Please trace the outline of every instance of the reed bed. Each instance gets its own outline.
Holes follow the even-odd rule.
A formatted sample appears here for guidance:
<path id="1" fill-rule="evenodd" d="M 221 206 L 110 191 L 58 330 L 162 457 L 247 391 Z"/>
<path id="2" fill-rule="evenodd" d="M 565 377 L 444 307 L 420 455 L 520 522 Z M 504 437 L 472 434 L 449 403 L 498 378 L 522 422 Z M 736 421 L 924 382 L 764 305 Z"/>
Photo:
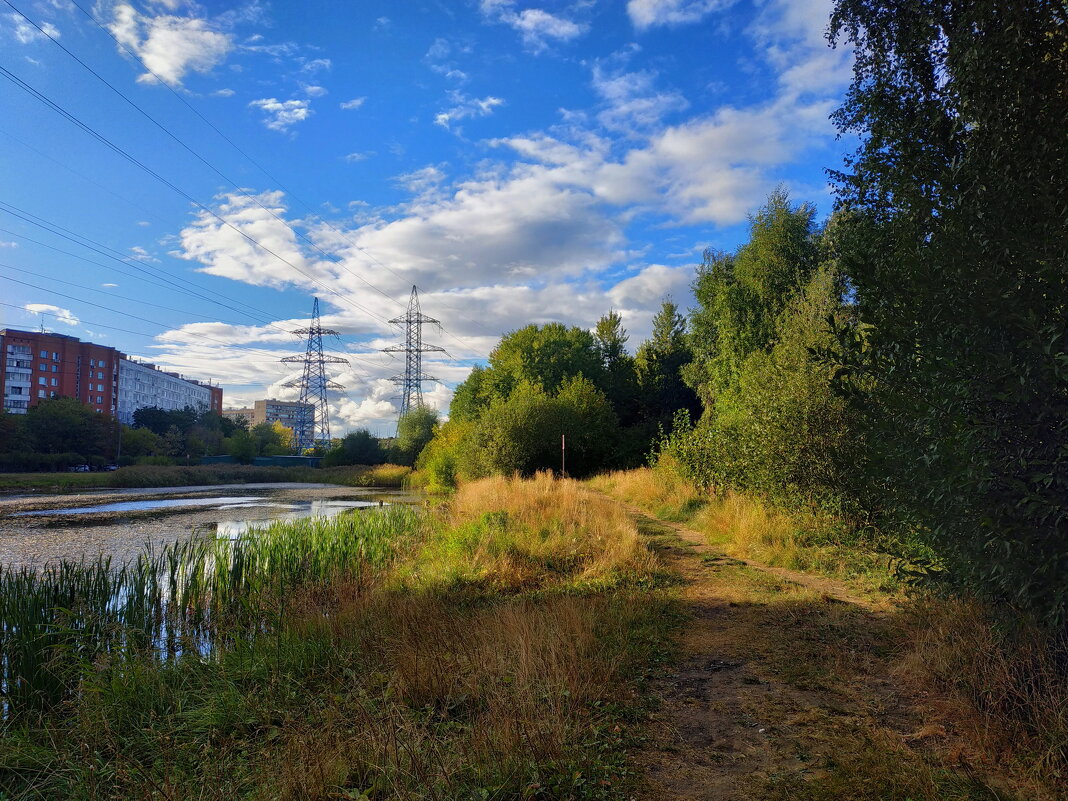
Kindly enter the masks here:
<path id="1" fill-rule="evenodd" d="M 421 516 L 410 508 L 394 507 L 330 518 L 313 518 L 252 529 L 235 539 L 195 538 L 143 553 L 134 561 L 114 567 L 108 559 L 58 563 L 39 570 L 0 570 L 0 689 L 4 693 L 3 716 L 9 718 L 28 710 L 49 708 L 76 693 L 81 678 L 105 660 L 116 664 L 127 654 L 152 655 L 164 661 L 188 654 L 208 660 L 237 639 L 248 642 L 275 631 L 289 596 L 313 586 L 358 579 L 367 568 L 378 568 L 389 562 L 399 543 L 421 527 Z"/>

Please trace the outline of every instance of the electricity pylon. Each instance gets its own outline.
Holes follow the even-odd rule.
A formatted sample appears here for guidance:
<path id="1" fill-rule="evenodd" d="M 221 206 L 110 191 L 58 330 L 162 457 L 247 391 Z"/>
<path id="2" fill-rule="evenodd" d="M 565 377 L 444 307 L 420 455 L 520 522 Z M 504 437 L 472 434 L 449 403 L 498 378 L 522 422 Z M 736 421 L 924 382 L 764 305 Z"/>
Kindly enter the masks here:
<path id="1" fill-rule="evenodd" d="M 283 386 L 300 388 L 300 397 L 294 439 L 295 454 L 300 455 L 319 442 L 329 445 L 330 438 L 329 406 L 327 396 L 328 390 L 340 390 L 345 387 L 327 379 L 325 364 L 349 364 L 346 359 L 324 353 L 322 338 L 324 334 L 338 336 L 338 331 L 321 328 L 318 297 L 314 301 L 311 323 L 308 327 L 296 330 L 294 334 L 308 337 L 305 356 L 290 356 L 280 359 L 284 363 L 303 363 L 302 379 L 288 381 Z"/>
<path id="2" fill-rule="evenodd" d="M 385 353 L 405 353 L 405 370 L 403 375 L 393 376 L 390 380 L 401 387 L 401 416 L 413 409 L 423 405 L 422 390 L 422 382 L 439 380 L 422 372 L 422 354 L 429 352 L 446 352 L 442 347 L 424 344 L 422 338 L 422 327 L 426 322 L 440 326 L 440 321 L 421 313 L 419 303 L 417 287 L 413 285 L 406 313 L 389 321 L 392 324 L 405 325 L 405 341 L 403 345 L 396 345 L 382 349 Z"/>

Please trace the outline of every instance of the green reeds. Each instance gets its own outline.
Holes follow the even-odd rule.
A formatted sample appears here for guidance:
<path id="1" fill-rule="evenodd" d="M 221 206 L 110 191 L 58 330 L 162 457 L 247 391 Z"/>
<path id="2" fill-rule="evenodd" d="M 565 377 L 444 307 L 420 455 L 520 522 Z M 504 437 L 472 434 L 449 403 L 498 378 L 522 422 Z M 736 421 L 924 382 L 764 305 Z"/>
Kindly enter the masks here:
<path id="1" fill-rule="evenodd" d="M 421 526 L 421 514 L 407 507 L 391 507 L 330 518 L 310 518 L 248 531 L 234 539 L 194 538 L 142 553 L 136 560 L 114 568 L 109 559 L 58 563 L 39 570 L 0 570 L 0 690 L 3 694 L 2 716 L 9 719 L 27 710 L 50 708 L 77 692 L 81 677 L 105 663 L 118 664 L 125 655 L 152 655 L 162 660 L 185 656 L 210 659 L 221 649 L 271 633 L 294 591 L 360 577 L 364 570 L 388 563 L 399 539 L 410 536 Z"/>

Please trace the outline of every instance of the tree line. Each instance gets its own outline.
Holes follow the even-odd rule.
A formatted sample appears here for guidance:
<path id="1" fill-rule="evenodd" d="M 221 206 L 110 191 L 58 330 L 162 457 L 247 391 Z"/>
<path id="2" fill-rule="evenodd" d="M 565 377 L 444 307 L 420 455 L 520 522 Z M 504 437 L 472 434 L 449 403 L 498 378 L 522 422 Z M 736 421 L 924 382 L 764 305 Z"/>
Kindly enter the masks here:
<path id="1" fill-rule="evenodd" d="M 560 468 L 561 435 L 567 438 L 567 472 L 577 475 L 639 463 L 647 452 L 678 466 L 712 493 L 740 489 L 785 505 L 808 505 L 833 514 L 853 532 L 907 556 L 919 579 L 980 596 L 1058 627 L 1068 623 L 1068 106 L 1068 14 L 1063 3 L 1037 0 L 929 1 L 890 6 L 882 0 L 838 0 L 828 33 L 833 44 L 855 50 L 853 84 L 833 119 L 842 133 L 859 137 L 858 148 L 832 176 L 836 211 L 826 221 L 779 189 L 751 216 L 748 240 L 734 252 L 706 252 L 692 284 L 697 304 L 685 320 L 670 302 L 657 315 L 653 336 L 629 356 L 620 316 L 609 311 L 592 331 L 556 324 L 526 326 L 505 336 L 487 361 L 456 389 L 449 421 L 439 427 L 418 461 L 433 485 L 449 485 L 459 477 Z"/>

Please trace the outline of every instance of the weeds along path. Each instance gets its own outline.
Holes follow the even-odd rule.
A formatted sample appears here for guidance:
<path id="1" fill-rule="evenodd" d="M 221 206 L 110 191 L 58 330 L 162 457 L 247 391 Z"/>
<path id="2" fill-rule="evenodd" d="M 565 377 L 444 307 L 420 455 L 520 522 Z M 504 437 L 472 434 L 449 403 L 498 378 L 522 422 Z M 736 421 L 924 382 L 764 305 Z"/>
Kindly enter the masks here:
<path id="1" fill-rule="evenodd" d="M 679 799 L 713 801 L 1006 801 L 1016 796 L 992 789 L 959 767 L 948 767 L 950 746 L 941 727 L 924 725 L 923 704 L 892 679 L 896 619 L 889 607 L 855 595 L 836 581 L 740 562 L 703 545 L 701 535 L 676 524 L 659 521 L 631 507 L 641 531 L 668 567 L 683 579 L 682 597 L 691 618 L 681 635 L 679 660 L 668 673 L 654 678 L 648 687 L 655 703 L 648 739 L 633 758 L 648 780 L 646 798 L 666 801 Z"/>
<path id="2" fill-rule="evenodd" d="M 706 537 L 700 533 L 675 522 L 651 517 L 640 507 L 615 499 L 622 506 L 640 521 L 644 519 L 648 523 L 655 521 L 656 525 L 669 529 L 699 554 L 714 554 L 732 562 L 792 583 L 821 594 L 832 600 L 855 605 L 873 612 L 887 612 L 891 607 L 885 598 L 867 598 L 856 593 L 843 582 L 829 577 L 810 574 L 779 567 L 775 567 L 748 560 L 723 556 L 722 552 L 706 544 Z"/>

